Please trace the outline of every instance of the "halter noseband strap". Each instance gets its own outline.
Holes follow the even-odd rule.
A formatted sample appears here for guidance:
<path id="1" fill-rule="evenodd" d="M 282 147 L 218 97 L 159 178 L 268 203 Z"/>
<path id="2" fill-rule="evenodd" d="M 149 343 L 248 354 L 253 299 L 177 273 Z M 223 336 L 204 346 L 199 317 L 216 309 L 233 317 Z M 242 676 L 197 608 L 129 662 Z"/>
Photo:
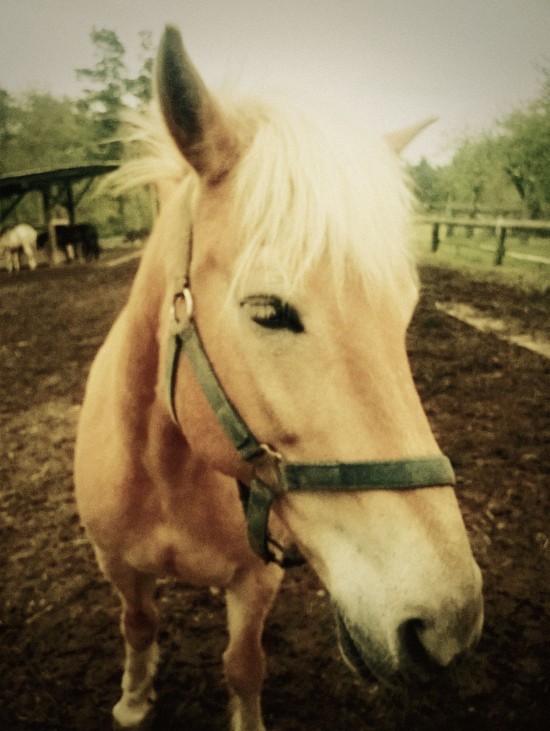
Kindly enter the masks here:
<path id="1" fill-rule="evenodd" d="M 166 399 L 173 419 L 178 423 L 174 404 L 177 368 L 182 351 L 191 365 L 198 382 L 225 433 L 241 458 L 254 466 L 255 475 L 248 486 L 239 482 L 240 494 L 246 517 L 248 536 L 252 549 L 267 562 L 275 562 L 284 567 L 302 562 L 296 556 L 285 552 L 268 534 L 268 522 L 270 507 L 276 497 L 286 492 L 329 491 L 401 490 L 455 485 L 455 476 L 449 459 L 443 455 L 383 461 L 298 463 L 285 461 L 282 455 L 257 440 L 226 395 L 209 360 L 194 322 L 192 297 L 186 282 L 182 289 L 175 295 L 172 309 L 165 378 Z M 185 316 L 180 320 L 176 308 L 182 299 L 185 305 Z"/>

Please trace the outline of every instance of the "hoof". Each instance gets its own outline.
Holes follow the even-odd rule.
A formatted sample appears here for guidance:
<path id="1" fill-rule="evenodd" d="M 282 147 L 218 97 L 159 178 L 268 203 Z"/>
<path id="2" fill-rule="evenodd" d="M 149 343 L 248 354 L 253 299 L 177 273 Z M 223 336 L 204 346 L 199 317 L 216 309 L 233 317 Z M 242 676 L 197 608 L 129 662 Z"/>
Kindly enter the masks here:
<path id="1" fill-rule="evenodd" d="M 153 731 L 154 725 L 154 711 L 152 708 L 141 721 L 130 725 L 123 725 L 113 717 L 112 724 L 112 731 Z"/>
<path id="2" fill-rule="evenodd" d="M 133 707 L 127 705 L 120 701 L 113 707 L 113 716 L 112 727 L 113 731 L 151 731 L 153 728 L 153 724 L 155 713 L 154 702 L 157 696 L 153 693 L 149 699 L 144 703 Z"/>

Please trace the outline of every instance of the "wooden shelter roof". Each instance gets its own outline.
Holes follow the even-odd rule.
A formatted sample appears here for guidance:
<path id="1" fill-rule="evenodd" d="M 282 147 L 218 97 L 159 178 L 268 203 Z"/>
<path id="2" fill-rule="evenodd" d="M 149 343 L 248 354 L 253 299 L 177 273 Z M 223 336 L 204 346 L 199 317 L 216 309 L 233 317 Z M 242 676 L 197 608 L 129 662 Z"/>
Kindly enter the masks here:
<path id="1" fill-rule="evenodd" d="M 15 173 L 0 177 L 0 198 L 6 198 L 14 196 L 20 196 L 34 190 L 43 190 L 49 188 L 52 184 L 59 183 L 65 184 L 102 175 L 117 169 L 118 163 L 110 163 L 63 167 L 53 169 L 37 170 Z"/>

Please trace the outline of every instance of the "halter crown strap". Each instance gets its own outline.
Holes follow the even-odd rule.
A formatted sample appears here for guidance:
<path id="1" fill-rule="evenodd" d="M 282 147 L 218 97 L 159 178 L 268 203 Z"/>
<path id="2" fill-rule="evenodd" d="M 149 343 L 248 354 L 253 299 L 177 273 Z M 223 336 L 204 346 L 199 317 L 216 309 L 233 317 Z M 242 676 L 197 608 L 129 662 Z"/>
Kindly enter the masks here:
<path id="1" fill-rule="evenodd" d="M 240 492 L 246 517 L 249 542 L 254 551 L 267 562 L 272 561 L 282 566 L 296 565 L 296 559 L 287 555 L 268 534 L 269 508 L 276 497 L 286 492 L 327 491 L 404 490 L 440 486 L 453 486 L 456 480 L 450 461 L 446 456 L 418 457 L 384 461 L 299 463 L 285 461 L 282 456 L 257 440 L 226 395 L 207 356 L 192 316 L 192 299 L 187 286 L 176 294 L 172 311 L 171 333 L 168 344 L 165 381 L 166 396 L 172 418 L 178 423 L 175 407 L 176 374 L 180 355 L 184 353 L 201 388 L 225 433 L 242 459 L 253 464 L 269 466 L 270 479 L 266 481 L 256 475 L 249 485 L 239 484 Z M 181 321 L 176 315 L 176 304 L 181 298 L 186 303 L 186 317 Z M 271 546 L 276 546 L 282 556 L 274 553 Z"/>

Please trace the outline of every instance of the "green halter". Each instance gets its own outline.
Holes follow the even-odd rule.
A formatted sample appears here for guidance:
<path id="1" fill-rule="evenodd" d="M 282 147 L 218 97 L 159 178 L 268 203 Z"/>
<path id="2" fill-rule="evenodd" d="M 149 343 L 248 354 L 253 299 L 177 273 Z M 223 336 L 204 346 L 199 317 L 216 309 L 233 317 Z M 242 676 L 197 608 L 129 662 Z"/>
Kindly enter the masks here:
<path id="1" fill-rule="evenodd" d="M 219 382 L 207 355 L 194 322 L 191 293 L 187 281 L 174 298 L 167 358 L 165 384 L 167 402 L 173 419 L 178 424 L 174 402 L 178 362 L 182 351 L 192 367 L 197 380 L 225 433 L 234 446 L 241 459 L 255 465 L 255 475 L 249 485 L 239 484 L 241 498 L 245 512 L 249 542 L 253 550 L 267 562 L 275 562 L 284 567 L 301 562 L 300 558 L 285 552 L 268 534 L 268 521 L 271 504 L 275 498 L 286 492 L 325 491 L 403 490 L 426 487 L 455 485 L 455 477 L 450 461 L 446 456 L 420 457 L 385 461 L 297 463 L 285 461 L 282 455 L 257 440 L 228 398 Z M 183 299 L 187 310 L 184 319 L 178 319 L 177 305 Z M 282 556 L 274 553 L 271 546 L 275 547 Z"/>

